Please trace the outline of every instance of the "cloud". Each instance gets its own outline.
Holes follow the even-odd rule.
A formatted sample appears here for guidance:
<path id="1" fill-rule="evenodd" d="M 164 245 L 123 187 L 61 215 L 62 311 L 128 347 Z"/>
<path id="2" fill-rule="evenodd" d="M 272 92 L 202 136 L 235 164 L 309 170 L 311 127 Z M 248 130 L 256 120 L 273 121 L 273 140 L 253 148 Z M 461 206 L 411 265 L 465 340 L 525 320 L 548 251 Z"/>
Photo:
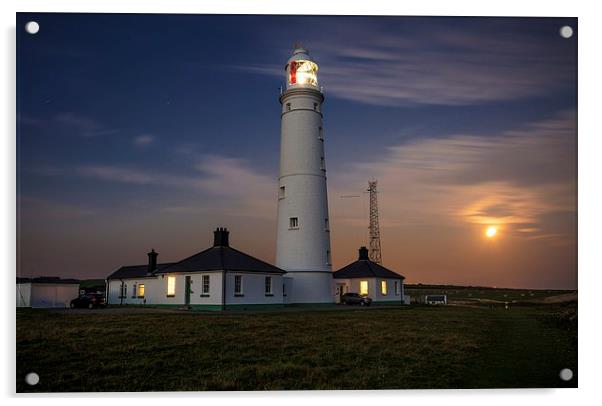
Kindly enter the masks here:
<path id="1" fill-rule="evenodd" d="M 150 145 L 154 143 L 156 139 L 156 137 L 152 135 L 146 134 L 145 134 L 134 137 L 133 142 L 134 145 L 138 147 L 145 147 Z"/>
<path id="2" fill-rule="evenodd" d="M 540 232 L 544 234 L 546 216 L 551 214 L 576 213 L 576 118 L 574 112 L 564 112 L 553 118 L 495 136 L 458 135 L 441 138 L 420 139 L 390 147 L 387 154 L 377 161 L 356 163 L 331 177 L 338 188 L 336 195 L 344 194 L 350 190 L 360 190 L 357 179 L 378 178 L 381 195 L 382 216 L 390 228 L 412 224 L 497 224 L 518 235 L 529 234 L 532 239 Z M 335 200 L 336 209 L 341 211 L 344 221 L 355 225 L 365 223 L 365 216 L 346 208 L 346 205 Z M 573 238 L 573 229 L 565 227 L 555 235 Z"/>
<path id="3" fill-rule="evenodd" d="M 80 205 L 57 202 L 25 195 L 18 198 L 18 201 L 21 220 L 25 220 L 31 224 L 43 222 L 54 221 L 64 222 L 65 221 L 73 221 L 93 218 L 98 215 L 98 209 L 86 207 Z"/>
<path id="4" fill-rule="evenodd" d="M 197 210 L 204 210 L 204 207 L 209 207 L 220 213 L 239 216 L 270 218 L 274 216 L 276 204 L 275 190 L 277 182 L 275 177 L 265 175 L 257 172 L 245 161 L 240 159 L 215 155 L 205 155 L 200 158 L 187 173 L 171 173 L 155 171 L 133 167 L 98 165 L 87 165 L 78 168 L 78 173 L 84 177 L 113 182 L 146 186 L 155 186 L 180 189 L 195 193 L 200 196 L 208 196 L 212 199 L 199 198 L 193 205 L 188 204 L 163 207 L 162 210 L 174 213 L 178 212 L 182 213 Z"/>
<path id="5" fill-rule="evenodd" d="M 530 33 L 513 32 L 515 27 L 508 27 L 491 22 L 472 30 L 469 24 L 452 26 L 429 24 L 422 27 L 407 33 L 399 23 L 393 28 L 385 23 L 378 25 L 356 19 L 354 25 L 329 18 L 328 22 L 318 23 L 308 32 L 306 41 L 312 55 L 317 58 L 320 66 L 320 80 L 328 94 L 341 98 L 369 104 L 393 106 L 422 104 L 433 105 L 468 105 L 538 96 L 560 89 L 576 85 L 576 59 L 566 57 L 575 53 L 562 52 L 556 45 L 552 46 Z M 242 68 L 254 73 L 282 76 L 282 70 L 271 66 L 255 64 Z M 319 33 L 319 38 L 311 36 L 313 32 Z"/>

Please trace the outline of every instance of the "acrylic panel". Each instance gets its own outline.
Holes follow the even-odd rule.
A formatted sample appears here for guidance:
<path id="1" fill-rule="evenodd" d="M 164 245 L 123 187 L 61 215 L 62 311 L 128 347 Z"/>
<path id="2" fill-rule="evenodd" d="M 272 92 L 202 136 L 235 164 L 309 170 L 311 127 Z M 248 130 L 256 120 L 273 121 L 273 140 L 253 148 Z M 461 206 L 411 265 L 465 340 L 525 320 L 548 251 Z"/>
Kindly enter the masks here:
<path id="1" fill-rule="evenodd" d="M 577 387 L 577 18 L 454 17 L 17 13 L 17 153 L 16 392 L 90 392 L 399 389 L 546 388 Z"/>

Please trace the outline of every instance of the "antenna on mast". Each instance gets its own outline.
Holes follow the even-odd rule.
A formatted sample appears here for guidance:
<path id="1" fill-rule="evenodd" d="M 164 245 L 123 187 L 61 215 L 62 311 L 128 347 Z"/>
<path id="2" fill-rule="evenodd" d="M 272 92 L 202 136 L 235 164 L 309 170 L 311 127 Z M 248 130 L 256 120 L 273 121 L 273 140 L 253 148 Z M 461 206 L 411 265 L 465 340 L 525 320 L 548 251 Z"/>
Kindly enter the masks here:
<path id="1" fill-rule="evenodd" d="M 379 223 L 379 217 L 377 199 L 377 180 L 369 181 L 369 186 L 368 190 L 369 194 L 370 209 L 369 216 L 369 259 L 375 263 L 382 264 Z"/>

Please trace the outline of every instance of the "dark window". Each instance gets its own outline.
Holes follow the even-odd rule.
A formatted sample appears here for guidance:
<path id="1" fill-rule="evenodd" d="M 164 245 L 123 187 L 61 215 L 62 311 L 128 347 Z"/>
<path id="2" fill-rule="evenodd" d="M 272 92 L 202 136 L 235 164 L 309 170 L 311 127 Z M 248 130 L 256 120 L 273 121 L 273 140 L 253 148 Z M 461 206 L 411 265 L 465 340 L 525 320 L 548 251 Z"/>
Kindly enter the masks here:
<path id="1" fill-rule="evenodd" d="M 234 284 L 234 294 L 237 295 L 242 295 L 243 291 L 242 279 L 242 275 L 235 275 Z"/>
<path id="2" fill-rule="evenodd" d="M 295 229 L 299 228 L 299 224 L 298 219 L 297 217 L 291 217 L 289 220 L 289 228 L 294 229 Z"/>
<path id="3" fill-rule="evenodd" d="M 291 111 L 291 103 L 286 103 L 286 109 L 287 113 L 289 111 Z"/>
<path id="4" fill-rule="evenodd" d="M 285 186 L 280 186 L 279 193 L 279 198 L 281 199 L 285 198 Z"/>
<path id="5" fill-rule="evenodd" d="M 210 293 L 210 276 L 208 275 L 203 275 L 202 278 L 202 293 L 205 294 L 205 295 Z"/>

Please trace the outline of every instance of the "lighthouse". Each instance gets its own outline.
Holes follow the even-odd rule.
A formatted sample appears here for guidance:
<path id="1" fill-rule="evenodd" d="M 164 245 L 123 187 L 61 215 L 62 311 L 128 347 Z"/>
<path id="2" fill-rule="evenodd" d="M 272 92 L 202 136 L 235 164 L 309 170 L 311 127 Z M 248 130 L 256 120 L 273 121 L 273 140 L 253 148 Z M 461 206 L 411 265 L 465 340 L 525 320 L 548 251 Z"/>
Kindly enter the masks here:
<path id="1" fill-rule="evenodd" d="M 329 215 L 328 210 L 322 105 L 324 96 L 318 84 L 318 66 L 305 49 L 297 47 L 285 65 L 286 87 L 279 99 L 282 106 L 281 115 L 281 148 L 278 205 L 276 266 L 287 271 L 285 282 L 288 303 L 333 303 Z"/>

